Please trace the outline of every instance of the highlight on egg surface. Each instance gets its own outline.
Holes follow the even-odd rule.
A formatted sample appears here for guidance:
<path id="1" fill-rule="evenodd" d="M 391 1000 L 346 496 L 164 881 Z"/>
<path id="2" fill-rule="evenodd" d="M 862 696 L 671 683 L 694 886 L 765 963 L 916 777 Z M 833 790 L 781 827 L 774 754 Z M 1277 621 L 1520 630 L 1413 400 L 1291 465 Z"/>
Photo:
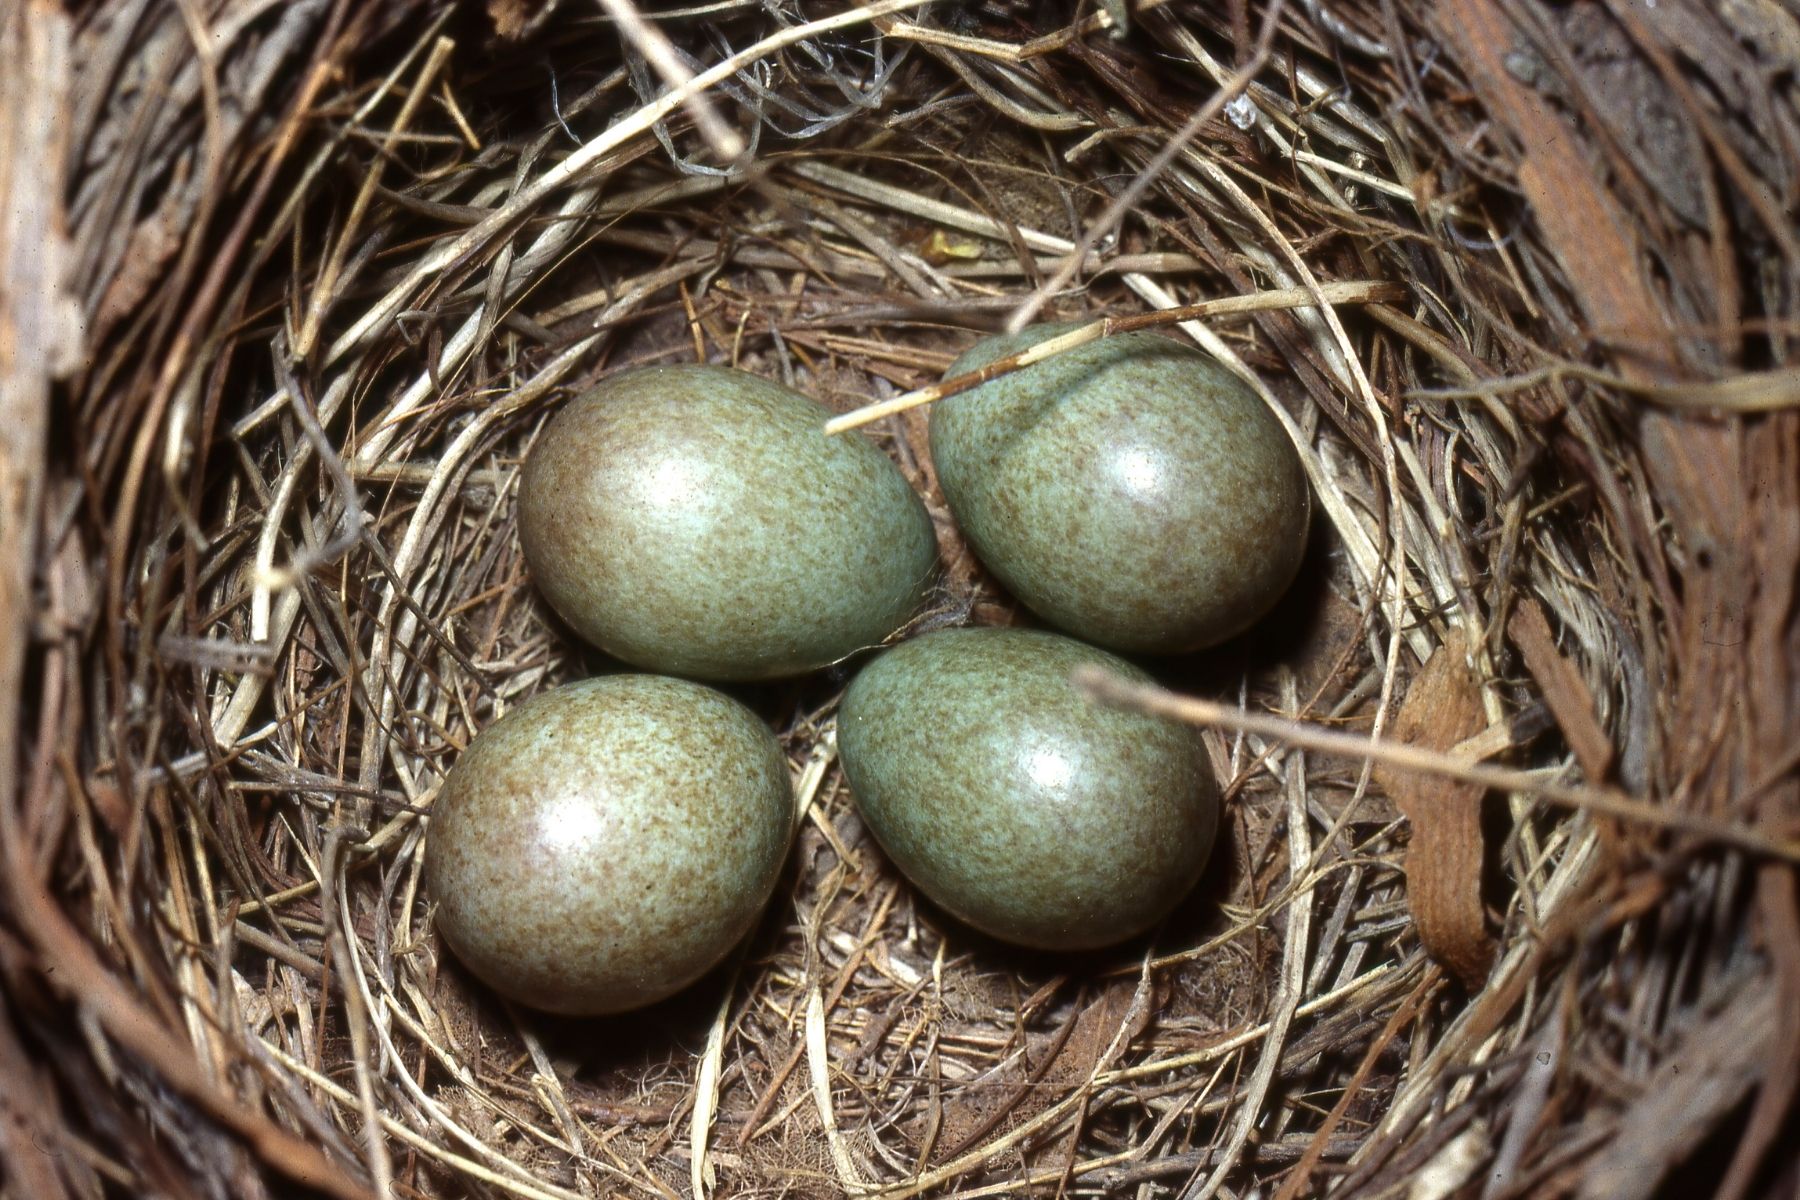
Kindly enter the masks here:
<path id="1" fill-rule="evenodd" d="M 553 417 L 530 452 L 521 477 L 518 522 L 522 547 L 534 581 L 553 609 L 582 637 L 634 666 L 707 680 L 758 680 L 800 674 L 880 644 L 917 610 L 935 574 L 936 538 L 923 504 L 892 460 L 861 435 L 829 437 L 822 430 L 830 412 L 809 398 L 776 382 L 725 367 L 690 365 L 635 369 L 611 376 Z"/>
<path id="2" fill-rule="evenodd" d="M 690 681 L 649 675 L 614 675 L 576 682 L 536 696 L 479 734 L 451 770 L 431 811 L 424 871 L 441 937 L 472 973 L 499 993 L 531 1007 L 568 1015 L 598 1015 L 636 1008 L 672 995 L 716 965 L 753 928 L 778 878 L 795 826 L 787 762 L 771 733 L 749 709 L 721 693 Z"/>
<path id="3" fill-rule="evenodd" d="M 1130 653 L 1177 653 L 1211 646 L 1247 628 L 1279 599 L 1299 569 L 1306 543 L 1311 501 L 1304 470 L 1286 432 L 1255 392 L 1208 355 L 1154 333 L 1133 332 L 1093 341 L 936 403 L 930 417 L 930 448 L 945 498 L 976 555 L 1019 600 L 1046 621 L 1085 640 Z M 1077 326 L 1047 325 L 981 342 L 950 366 L 949 377 L 971 372 Z"/>
<path id="4" fill-rule="evenodd" d="M 1080 950 L 1112 944 L 1150 929 L 1191 890 L 1209 858 L 1218 822 L 1220 796 L 1198 733 L 1176 722 L 1092 704 L 1070 682 L 1076 667 L 1096 665 L 1135 681 L 1145 673 L 1106 652 L 1058 634 L 1015 629 L 969 628 L 930 632 L 888 651 L 860 671 L 841 701 L 838 723 L 840 761 L 863 819 L 894 863 L 932 901 L 975 928 L 1007 941 L 1041 949 Z"/>

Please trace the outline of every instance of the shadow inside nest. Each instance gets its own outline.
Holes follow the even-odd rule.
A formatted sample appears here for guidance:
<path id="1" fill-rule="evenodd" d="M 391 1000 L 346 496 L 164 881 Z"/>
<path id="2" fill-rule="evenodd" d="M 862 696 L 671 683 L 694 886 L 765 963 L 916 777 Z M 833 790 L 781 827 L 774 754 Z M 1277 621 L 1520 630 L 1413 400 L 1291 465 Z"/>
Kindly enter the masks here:
<path id="1" fill-rule="evenodd" d="M 1337 538 L 1325 518 L 1314 508 L 1306 550 L 1294 580 L 1273 607 L 1246 629 L 1215 646 L 1168 658 L 1137 660 L 1166 687 L 1191 694 L 1234 698 L 1243 684 L 1256 691 L 1269 685 L 1283 669 L 1293 673 L 1303 704 L 1311 691 L 1337 671 L 1362 623 L 1352 607 L 1333 593 L 1348 591 L 1348 577 Z"/>
<path id="2" fill-rule="evenodd" d="M 508 1000 L 472 975 L 445 946 L 439 960 L 439 988 L 449 987 L 484 1032 L 497 1032 L 509 1041 L 509 1054 L 524 1055 L 526 1049 L 513 1038 L 519 1028 L 538 1040 L 564 1080 L 602 1087 L 611 1096 L 621 1081 L 652 1081 L 671 1063 L 699 1057 L 729 995 L 734 1018 L 741 1010 L 746 980 L 753 980 L 782 954 L 793 935 L 793 910 L 779 898 L 795 894 L 800 885 L 801 855 L 791 850 L 775 885 L 770 902 L 751 931 L 719 964 L 666 999 L 624 1012 L 593 1016 L 563 1015 L 541 1011 Z"/>
<path id="3" fill-rule="evenodd" d="M 677 1056 L 698 1056 L 704 1049 L 708 1034 L 738 965 L 735 954 L 672 997 L 632 1011 L 600 1016 L 572 1016 L 553 1014 L 509 1003 L 455 962 L 454 955 L 444 954 L 441 973 L 455 972 L 457 990 L 468 999 L 484 1033 L 505 1035 L 510 1055 L 526 1052 L 512 1037 L 518 1026 L 537 1038 L 562 1077 L 601 1081 L 609 1078 L 646 1077 Z M 761 931 L 751 935 L 751 946 L 765 940 Z"/>
<path id="4" fill-rule="evenodd" d="M 904 897 L 928 942 L 917 953 L 930 962 L 940 941 L 945 961 L 956 968 L 1018 978 L 1024 995 L 1059 979 L 1079 983 L 1096 983 L 1138 974 L 1144 960 L 1181 952 L 1229 931 L 1232 923 L 1220 909 L 1242 882 L 1238 848 L 1234 847 L 1231 823 L 1223 820 L 1211 857 L 1196 884 L 1153 929 L 1112 945 L 1090 950 L 1041 950 L 1012 944 L 981 931 L 947 911 L 909 883 L 903 883 Z M 862 873 L 886 879 L 904 878 L 857 820 L 860 839 L 848 845 L 862 860 Z"/>

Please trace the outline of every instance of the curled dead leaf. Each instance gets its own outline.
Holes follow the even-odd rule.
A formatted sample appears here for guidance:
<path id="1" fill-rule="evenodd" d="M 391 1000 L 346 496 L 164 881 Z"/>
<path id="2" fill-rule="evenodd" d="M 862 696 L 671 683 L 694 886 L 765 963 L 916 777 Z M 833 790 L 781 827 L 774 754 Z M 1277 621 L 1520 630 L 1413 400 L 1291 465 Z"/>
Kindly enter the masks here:
<path id="1" fill-rule="evenodd" d="M 1413 834 L 1405 865 L 1409 904 L 1425 950 L 1469 988 L 1478 988 L 1485 979 L 1495 953 L 1480 894 L 1485 849 L 1481 821 L 1482 787 L 1384 766 L 1376 768 L 1376 777 L 1411 825 Z M 1469 659 L 1468 639 L 1461 630 L 1453 631 L 1412 681 L 1389 733 L 1393 740 L 1434 750 L 1446 750 L 1481 732 L 1487 725 L 1481 699 L 1481 682 Z"/>

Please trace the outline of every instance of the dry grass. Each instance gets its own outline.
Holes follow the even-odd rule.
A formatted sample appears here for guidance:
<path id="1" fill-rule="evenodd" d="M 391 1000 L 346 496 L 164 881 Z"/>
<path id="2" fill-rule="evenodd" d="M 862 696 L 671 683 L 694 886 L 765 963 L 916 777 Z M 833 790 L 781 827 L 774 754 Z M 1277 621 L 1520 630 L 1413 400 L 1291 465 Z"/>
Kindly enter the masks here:
<path id="1" fill-rule="evenodd" d="M 1799 418 L 1791 353 L 1800 265 L 1791 16 L 1745 5 L 1734 31 L 1697 6 L 1139 5 L 1118 39 L 1109 7 L 1051 30 L 1010 5 L 928 10 L 912 0 L 798 12 L 729 0 L 679 15 L 491 4 L 500 24 L 422 4 L 171 5 L 101 3 L 70 25 L 39 3 L 0 19 L 1 50 L 66 28 L 72 53 L 28 56 L 64 104 L 71 301 L 87 353 L 72 373 L 32 346 L 0 362 L 6 416 L 44 414 L 44 380 L 58 374 L 47 456 L 13 433 L 1 465 L 42 493 L 1 531 L 35 573 L 9 584 L 3 744 L 24 769 L 0 791 L 0 1073 L 1 1195 L 341 1196 L 1018 1195 L 1648 1196 L 1693 1177 L 1734 1198 L 1790 1182 L 1800 947 L 1793 861 L 1800 832 Z M 920 902 L 863 831 L 831 756 L 836 674 L 747 693 L 784 736 L 807 809 L 788 878 L 744 954 L 687 995 L 630 1018 L 554 1021 L 498 1002 L 441 952 L 418 871 L 438 781 L 473 734 L 526 695 L 594 668 L 531 593 L 512 527 L 517 468 L 548 413 L 592 378 L 631 363 L 706 359 L 788 380 L 842 412 L 889 401 L 869 428 L 929 498 L 947 564 L 930 623 L 1016 618 L 950 527 L 924 448 L 926 391 L 979 332 L 1037 313 L 1176 326 L 1256 386 L 1300 449 L 1323 514 L 1303 583 L 1263 631 L 1165 675 L 1222 703 L 1134 696 L 1201 721 L 1230 805 L 1218 861 L 1194 899 L 1144 942 L 1077 960 L 1022 954 L 980 940 Z M 1436 654 L 1475 720 L 1466 728 L 1404 701 Z M 1415 854 L 1430 827 L 1481 865 L 1481 881 Z M 1411 745 L 1362 752 L 1397 725 Z"/>

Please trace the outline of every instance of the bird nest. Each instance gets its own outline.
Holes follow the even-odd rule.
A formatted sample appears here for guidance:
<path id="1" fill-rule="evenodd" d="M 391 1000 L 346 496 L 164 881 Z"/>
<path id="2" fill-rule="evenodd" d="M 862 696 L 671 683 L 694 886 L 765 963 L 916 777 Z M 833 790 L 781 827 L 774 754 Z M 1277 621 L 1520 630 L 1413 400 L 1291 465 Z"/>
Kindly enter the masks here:
<path id="1" fill-rule="evenodd" d="M 1777 4 L 1306 1 L 1297 5 L 716 2 L 662 13 L 602 5 L 102 0 L 74 11 L 26 0 L 0 15 L 0 479 L 6 479 L 0 668 L 0 1155 L 9 1197 L 937 1195 L 1748 1196 L 1793 1183 L 1799 1003 L 1800 423 L 1795 396 L 1800 25 Z M 514 535 L 519 464 L 551 412 L 601 375 L 634 363 L 723 362 L 791 383 L 842 413 L 893 400 L 867 428 L 928 498 L 947 565 L 924 623 L 1004 624 L 1023 618 L 963 546 L 934 484 L 921 394 L 979 334 L 1028 317 L 1166 325 L 1250 380 L 1293 437 L 1319 503 L 1309 562 L 1277 615 L 1225 648 L 1157 666 L 1161 687 L 1095 685 L 1096 701 L 1166 711 L 1200 726 L 1227 798 L 1221 845 L 1201 889 L 1154 934 L 1102 955 L 1029 955 L 986 942 L 921 901 L 862 829 L 832 754 L 840 673 L 741 692 L 783 738 L 806 810 L 777 899 L 740 955 L 679 998 L 629 1017 L 562 1021 L 506 1005 L 444 952 L 419 868 L 441 779 L 474 734 L 530 694 L 605 666 L 560 629 L 531 588 Z"/>

